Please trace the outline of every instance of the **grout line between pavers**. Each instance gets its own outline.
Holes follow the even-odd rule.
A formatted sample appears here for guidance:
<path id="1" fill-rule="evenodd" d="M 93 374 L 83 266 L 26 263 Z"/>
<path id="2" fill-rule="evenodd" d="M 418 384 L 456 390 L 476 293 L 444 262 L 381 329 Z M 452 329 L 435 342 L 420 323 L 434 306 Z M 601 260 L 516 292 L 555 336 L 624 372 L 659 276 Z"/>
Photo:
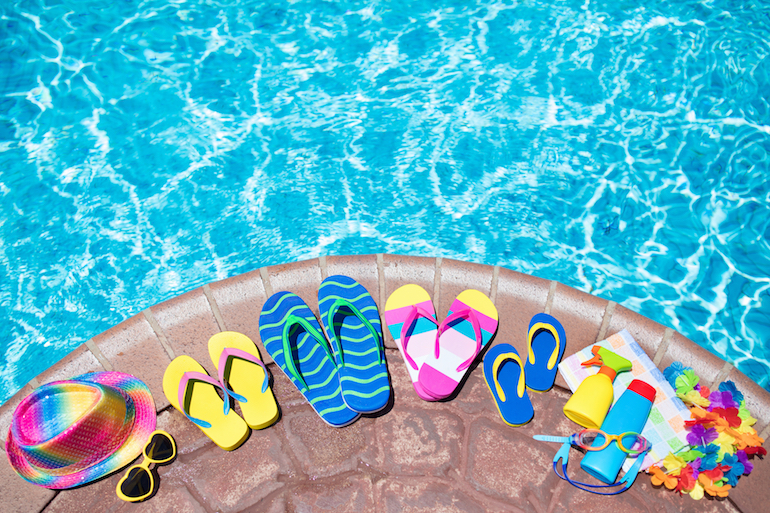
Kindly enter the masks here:
<path id="1" fill-rule="evenodd" d="M 726 361 L 723 367 L 718 374 L 713 382 L 709 384 L 709 388 L 712 390 L 716 388 L 721 383 L 726 379 L 729 374 L 734 368 L 734 366 Z"/>
<path id="2" fill-rule="evenodd" d="M 269 276 L 267 272 L 267 268 L 263 267 L 259 269 L 260 275 L 262 279 L 265 292 L 268 298 L 272 296 L 273 292 Z"/>
<path id="3" fill-rule="evenodd" d="M 609 327 L 616 303 L 613 301 L 608 301 L 605 310 L 600 328 L 596 341 L 601 341 L 605 339 L 607 331 Z"/>
<path id="4" fill-rule="evenodd" d="M 89 339 L 85 344 L 90 351 L 93 355 L 99 362 L 105 370 L 110 372 L 114 371 L 114 368 L 110 361 L 103 355 L 97 345 L 93 341 L 93 339 Z"/>
<path id="5" fill-rule="evenodd" d="M 384 326 L 387 326 L 384 314 L 384 307 L 385 301 L 384 297 L 385 293 L 384 270 L 383 255 L 380 253 L 376 255 L 376 264 L 378 287 L 378 314 L 380 321 L 380 327 L 382 335 L 381 338 L 382 347 L 385 348 L 385 331 Z"/>
<path id="6" fill-rule="evenodd" d="M 209 303 L 211 309 L 219 328 L 221 332 L 228 331 L 226 327 L 225 322 L 221 314 L 221 312 L 210 288 L 209 284 L 205 284 L 203 287 L 203 291 Z"/>
<path id="7" fill-rule="evenodd" d="M 442 257 L 437 257 L 435 262 L 434 275 L 434 288 L 433 295 L 434 307 L 437 313 L 440 308 L 440 298 L 441 276 L 441 267 L 443 259 Z"/>
<path id="8" fill-rule="evenodd" d="M 161 344 L 164 348 L 172 361 L 177 357 L 176 356 L 165 335 L 162 329 L 155 318 L 150 308 L 148 308 L 142 312 L 146 319 L 153 329 Z"/>
<path id="9" fill-rule="evenodd" d="M 662 360 L 666 353 L 670 344 L 671 339 L 675 330 L 667 327 L 653 359 L 653 364 L 657 367 Z"/>
<path id="10" fill-rule="evenodd" d="M 558 282 L 552 280 L 550 283 L 549 291 L 544 309 L 544 313 L 551 315 L 550 314 Z"/>
<path id="11" fill-rule="evenodd" d="M 496 265 L 493 269 L 493 274 L 491 287 L 490 294 L 490 298 L 493 304 L 495 304 L 498 285 L 498 281 L 500 269 L 500 267 Z"/>
<path id="12" fill-rule="evenodd" d="M 760 435 L 760 437 L 766 440 L 770 437 L 770 422 L 764 429 Z"/>
<path id="13" fill-rule="evenodd" d="M 34 389 L 34 388 L 38 388 L 40 385 L 40 383 L 36 376 L 27 383 Z"/>
<path id="14" fill-rule="evenodd" d="M 318 257 L 318 263 L 321 273 L 322 280 L 325 280 L 328 276 L 327 263 L 326 259 L 327 259 L 326 255 L 322 255 Z"/>
<path id="15" fill-rule="evenodd" d="M 378 253 L 376 256 L 376 260 L 378 276 L 379 294 L 379 304 L 380 310 L 384 309 L 385 301 L 386 300 L 385 296 L 386 292 L 384 270 L 384 257 L 382 253 Z"/>

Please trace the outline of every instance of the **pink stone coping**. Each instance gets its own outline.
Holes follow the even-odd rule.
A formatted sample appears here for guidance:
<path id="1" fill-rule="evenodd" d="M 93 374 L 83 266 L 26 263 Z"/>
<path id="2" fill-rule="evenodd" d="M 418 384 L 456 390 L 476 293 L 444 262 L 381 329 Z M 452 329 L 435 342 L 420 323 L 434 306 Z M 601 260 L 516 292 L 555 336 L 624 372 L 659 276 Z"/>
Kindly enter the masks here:
<path id="1" fill-rule="evenodd" d="M 510 343 L 523 355 L 529 319 L 539 311 L 559 318 L 568 337 L 565 357 L 622 329 L 627 329 L 661 370 L 676 360 L 692 367 L 709 388 L 728 378 L 744 393 L 761 437 L 770 437 L 770 394 L 731 365 L 675 331 L 612 302 L 557 283 L 498 267 L 440 258 L 380 254 L 332 256 L 267 267 L 200 287 L 150 308 L 91 339 L 32 380 L 0 408 L 0 437 L 5 440 L 13 411 L 24 397 L 41 384 L 87 372 L 113 370 L 134 374 L 149 385 L 156 403 L 158 424 L 176 437 L 180 455 L 172 466 L 160 467 L 161 490 L 145 505 L 157 511 L 283 511 L 287 509 L 350 511 L 437 509 L 464 511 L 606 511 L 608 500 L 579 492 L 556 478 L 549 469 L 554 447 L 532 442 L 530 434 L 569 431 L 570 422 L 560 412 L 570 393 L 560 376 L 552 392 L 531 395 L 537 417 L 524 428 L 511 428 L 502 424 L 479 370 L 474 368 L 452 401 L 428 403 L 417 397 L 389 329 L 382 329 L 395 401 L 382 415 L 363 418 L 344 429 L 326 427 L 267 355 L 258 334 L 259 311 L 271 294 L 288 289 L 298 294 L 317 315 L 317 287 L 328 275 L 343 274 L 355 278 L 368 290 L 379 307 L 383 322 L 386 298 L 401 285 L 415 282 L 429 292 L 439 320 L 444 318 L 456 295 L 470 287 L 487 294 L 499 310 L 499 329 L 491 344 Z M 213 375 L 215 370 L 207 355 L 206 342 L 213 334 L 227 330 L 239 331 L 253 339 L 273 377 L 273 387 L 283 417 L 271 428 L 254 432 L 240 449 L 228 454 L 216 447 L 194 426 L 168 404 L 161 387 L 165 366 L 178 355 L 191 355 Z M 760 511 L 770 499 L 770 465 L 755 459 L 755 470 L 724 500 L 695 501 L 651 486 L 648 476 L 640 475 L 631 491 L 611 499 L 619 510 Z M 80 489 L 55 492 L 26 483 L 13 472 L 6 458 L 1 458 L 0 477 L 3 511 L 82 511 L 89 508 L 125 511 L 137 506 L 119 502 L 114 492 L 119 473 Z"/>

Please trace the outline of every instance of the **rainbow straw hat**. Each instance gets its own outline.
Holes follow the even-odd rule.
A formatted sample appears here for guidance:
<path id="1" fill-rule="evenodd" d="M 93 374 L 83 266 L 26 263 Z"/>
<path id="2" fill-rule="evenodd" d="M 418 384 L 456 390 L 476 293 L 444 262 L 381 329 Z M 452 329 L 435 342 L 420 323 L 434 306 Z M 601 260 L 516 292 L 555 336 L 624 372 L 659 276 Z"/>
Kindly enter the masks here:
<path id="1" fill-rule="evenodd" d="M 69 380 L 53 382 L 37 388 L 19 404 L 14 413 L 6 444 L 6 452 L 11 465 L 18 474 L 29 482 L 49 489 L 65 489 L 85 484 L 117 470 L 128 464 L 141 454 L 144 446 L 156 425 L 156 415 L 154 403 L 147 385 L 133 376 L 117 372 L 98 372 L 79 376 Z"/>

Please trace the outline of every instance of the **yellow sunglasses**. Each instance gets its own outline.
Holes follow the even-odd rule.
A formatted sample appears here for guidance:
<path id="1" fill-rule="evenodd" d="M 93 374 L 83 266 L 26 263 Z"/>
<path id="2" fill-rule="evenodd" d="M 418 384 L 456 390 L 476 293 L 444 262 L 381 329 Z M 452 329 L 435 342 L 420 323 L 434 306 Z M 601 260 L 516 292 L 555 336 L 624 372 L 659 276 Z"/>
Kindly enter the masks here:
<path id="1" fill-rule="evenodd" d="M 157 430 L 150 434 L 149 440 L 143 450 L 143 461 L 136 465 L 131 466 L 117 485 L 116 492 L 120 499 L 130 502 L 138 502 L 149 498 L 155 491 L 155 479 L 150 464 L 161 465 L 169 464 L 176 457 L 177 451 L 175 442 L 172 436 L 163 430 Z"/>

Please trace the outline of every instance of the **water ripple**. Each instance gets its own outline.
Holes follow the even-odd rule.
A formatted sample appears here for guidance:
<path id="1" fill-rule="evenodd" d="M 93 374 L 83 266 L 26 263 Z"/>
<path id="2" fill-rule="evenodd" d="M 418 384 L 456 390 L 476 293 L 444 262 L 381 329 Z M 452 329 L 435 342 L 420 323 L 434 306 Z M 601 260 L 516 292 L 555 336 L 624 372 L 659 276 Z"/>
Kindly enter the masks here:
<path id="1" fill-rule="evenodd" d="M 0 233 L 0 298 L 1 400 L 88 338 L 152 305 L 203 284 L 267 265 L 331 254 L 387 252 L 446 257 L 500 265 L 564 283 L 620 303 L 678 331 L 736 365 L 763 386 L 770 389 L 770 213 L 769 6 L 759 3 L 706 2 L 496 1 L 383 2 L 125 1 L 117 2 L 20 0 L 0 5 Z"/>

